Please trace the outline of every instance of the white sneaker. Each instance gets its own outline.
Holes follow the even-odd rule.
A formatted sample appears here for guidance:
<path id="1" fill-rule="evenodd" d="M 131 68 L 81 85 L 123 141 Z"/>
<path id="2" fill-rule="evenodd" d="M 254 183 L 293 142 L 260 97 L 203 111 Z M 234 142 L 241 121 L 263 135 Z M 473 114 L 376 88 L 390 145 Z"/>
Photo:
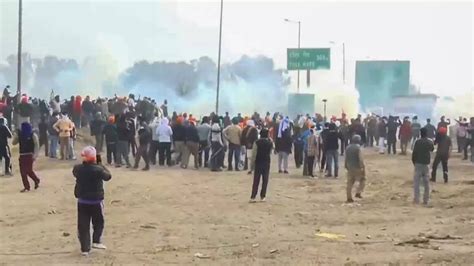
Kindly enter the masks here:
<path id="1" fill-rule="evenodd" d="M 261 198 L 261 202 L 266 202 L 266 198 Z"/>
<path id="2" fill-rule="evenodd" d="M 84 257 L 85 257 L 89 256 L 89 252 L 83 252 L 80 254 Z"/>
<path id="3" fill-rule="evenodd" d="M 104 250 L 108 248 L 103 244 L 101 243 L 93 243 L 92 246 L 92 248 L 97 249 L 104 249 Z"/>
<path id="4" fill-rule="evenodd" d="M 255 199 L 251 199 L 250 198 L 249 203 L 256 203 L 256 200 Z"/>

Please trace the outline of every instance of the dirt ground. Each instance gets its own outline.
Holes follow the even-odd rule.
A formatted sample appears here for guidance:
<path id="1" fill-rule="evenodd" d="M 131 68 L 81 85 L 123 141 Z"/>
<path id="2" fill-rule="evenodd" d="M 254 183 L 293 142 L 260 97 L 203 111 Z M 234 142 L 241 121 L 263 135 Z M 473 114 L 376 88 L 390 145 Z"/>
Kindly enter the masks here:
<path id="1" fill-rule="evenodd" d="M 276 173 L 276 158 L 273 157 L 267 203 L 248 204 L 252 178 L 243 172 L 229 172 L 213 173 L 207 170 L 186 170 L 155 167 L 149 172 L 110 168 L 114 177 L 106 185 L 105 213 L 106 225 L 103 241 L 109 248 L 105 251 L 93 251 L 89 257 L 81 257 L 76 232 L 76 202 L 73 191 L 75 181 L 71 173 L 73 163 L 40 158 L 35 168 L 43 181 L 39 190 L 20 194 L 21 184 L 19 173 L 9 178 L 0 178 L 0 264 L 12 265 L 89 264 L 111 265 L 116 264 L 161 264 L 241 265 L 388 264 L 473 264 L 474 257 L 474 166 L 455 155 L 450 162 L 450 184 L 437 183 L 432 186 L 431 208 L 412 205 L 412 166 L 408 156 L 392 155 L 379 156 L 374 150 L 365 149 L 368 179 L 363 199 L 352 205 L 345 204 L 345 173 L 338 179 L 322 179 L 312 180 L 302 177 L 300 170 L 291 165 L 289 176 Z M 463 239 L 439 240 L 418 238 L 420 234 L 442 237 L 448 235 Z M 321 237 L 317 233 L 341 234 L 337 240 Z M 411 239 L 426 241 L 421 244 L 396 245 Z"/>

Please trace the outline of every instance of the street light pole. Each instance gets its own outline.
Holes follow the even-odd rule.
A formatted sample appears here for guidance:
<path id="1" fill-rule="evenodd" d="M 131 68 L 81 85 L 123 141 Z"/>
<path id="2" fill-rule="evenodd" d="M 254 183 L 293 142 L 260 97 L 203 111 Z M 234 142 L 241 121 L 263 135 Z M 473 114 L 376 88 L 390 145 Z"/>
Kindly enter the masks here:
<path id="1" fill-rule="evenodd" d="M 344 85 L 346 83 L 345 70 L 345 62 L 346 64 L 345 55 L 345 44 L 343 41 L 342 45 L 343 53 L 343 81 Z"/>
<path id="2" fill-rule="evenodd" d="M 221 54 L 222 34 L 222 28 L 223 8 L 223 0 L 221 0 L 220 20 L 219 35 L 219 40 L 218 55 L 217 74 L 217 79 L 216 98 L 216 115 L 220 114 L 219 113 L 219 100 L 220 80 L 220 72 Z"/>
<path id="3" fill-rule="evenodd" d="M 298 21 L 298 49 L 300 49 L 300 45 L 301 29 L 301 21 Z M 299 93 L 300 83 L 300 71 L 298 68 L 297 73 L 297 93 Z"/>
<path id="4" fill-rule="evenodd" d="M 326 111 L 326 107 L 327 99 L 324 99 L 322 100 L 324 104 L 324 118 L 323 119 L 325 123 L 327 120 Z"/>
<path id="5" fill-rule="evenodd" d="M 21 94 L 21 70 L 22 60 L 21 56 L 22 50 L 22 0 L 19 0 L 19 12 L 18 31 L 18 45 L 17 64 L 17 90 L 18 100 L 20 100 L 19 94 L 20 96 Z"/>
<path id="6" fill-rule="evenodd" d="M 298 23 L 298 49 L 302 48 L 301 47 L 300 45 L 301 43 L 301 21 L 296 21 L 290 20 L 286 18 L 286 19 L 283 20 L 289 23 Z M 300 83 L 300 71 L 298 68 L 297 73 L 297 93 L 299 93 Z"/>

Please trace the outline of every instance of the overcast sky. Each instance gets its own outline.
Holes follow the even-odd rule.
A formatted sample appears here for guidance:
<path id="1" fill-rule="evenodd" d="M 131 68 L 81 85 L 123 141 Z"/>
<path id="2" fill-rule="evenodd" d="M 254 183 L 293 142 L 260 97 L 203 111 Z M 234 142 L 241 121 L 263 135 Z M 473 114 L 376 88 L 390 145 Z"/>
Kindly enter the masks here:
<path id="1" fill-rule="evenodd" d="M 286 68 L 286 47 L 297 47 L 297 24 L 284 22 L 284 18 L 302 21 L 301 47 L 330 47 L 333 51 L 333 71 L 341 73 L 342 43 L 346 43 L 348 81 L 353 82 L 354 62 L 360 59 L 411 60 L 411 81 L 422 87 L 423 92 L 432 92 L 444 95 L 463 93 L 473 89 L 474 33 L 473 17 L 474 7 L 472 1 L 456 2 L 387 2 L 283 1 L 252 1 L 224 0 L 223 46 L 222 61 L 233 62 L 243 54 L 257 55 L 261 54 L 274 58 L 277 67 Z M 109 52 L 119 63 L 119 67 L 123 69 L 140 59 L 155 60 L 188 60 L 204 56 L 217 57 L 219 10 L 219 1 L 169 1 L 49 0 L 24 0 L 24 50 L 36 56 L 53 55 L 81 60 L 86 56 Z M 0 0 L 0 61 L 8 55 L 16 52 L 17 38 L 17 0 Z"/>

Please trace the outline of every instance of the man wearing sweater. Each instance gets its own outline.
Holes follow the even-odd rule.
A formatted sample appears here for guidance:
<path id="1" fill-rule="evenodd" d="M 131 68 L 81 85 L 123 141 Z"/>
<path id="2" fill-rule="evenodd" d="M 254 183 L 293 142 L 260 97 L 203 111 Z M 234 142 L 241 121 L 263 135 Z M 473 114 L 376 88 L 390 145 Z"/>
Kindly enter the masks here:
<path id="1" fill-rule="evenodd" d="M 209 117 L 205 116 L 207 117 L 203 117 L 201 125 L 197 126 L 197 129 L 199 137 L 199 167 L 203 167 L 203 158 L 204 160 L 204 167 L 208 167 L 209 156 L 210 148 L 210 144 L 211 126 L 209 123 Z"/>
<path id="2" fill-rule="evenodd" d="M 401 152 L 402 155 L 406 155 L 407 154 L 407 150 L 408 144 L 409 142 L 412 137 L 412 128 L 411 123 L 408 119 L 408 117 L 405 117 L 403 123 L 400 128 L 399 132 L 399 136 Z"/>
<path id="3" fill-rule="evenodd" d="M 345 167 L 347 171 L 347 202 L 353 202 L 352 193 L 353 186 L 356 181 L 360 183 L 359 184 L 355 197 L 362 198 L 361 194 L 365 186 L 366 177 L 365 176 L 365 167 L 363 158 L 360 146 L 361 142 L 361 137 L 358 135 L 354 135 L 351 140 L 351 144 L 347 147 L 345 161 Z"/>
<path id="4" fill-rule="evenodd" d="M 149 164 L 148 150 L 150 142 L 151 142 L 151 134 L 152 136 L 151 130 L 144 120 L 142 121 L 139 128 L 138 132 L 139 146 L 138 146 L 136 154 L 135 159 L 134 169 L 138 169 L 140 160 L 142 157 L 145 163 L 145 168 L 141 169 L 144 171 L 148 171 L 150 169 Z"/>
<path id="5" fill-rule="evenodd" d="M 419 205 L 420 189 L 420 182 L 422 182 L 424 187 L 423 204 L 426 205 L 428 204 L 430 192 L 429 181 L 429 168 L 431 152 L 435 149 L 432 141 L 427 138 L 427 129 L 423 127 L 420 131 L 421 138 L 416 141 L 413 151 L 412 156 L 412 162 L 414 165 L 415 170 L 414 179 L 414 203 Z"/>
<path id="6" fill-rule="evenodd" d="M 240 161 L 241 143 L 242 130 L 238 125 L 239 122 L 237 117 L 236 119 L 236 117 L 232 119 L 232 125 L 224 129 L 223 133 L 224 137 L 228 140 L 229 144 L 228 149 L 229 150 L 228 155 L 228 170 L 231 171 L 233 170 L 232 163 L 232 159 L 234 156 L 235 167 L 235 171 L 239 171 L 238 165 Z"/>
<path id="7" fill-rule="evenodd" d="M 69 144 L 71 136 L 71 132 L 72 132 L 75 126 L 73 122 L 68 118 L 67 114 L 63 113 L 63 115 L 61 119 L 56 122 L 53 126 L 53 128 L 57 131 L 59 135 L 60 147 L 60 152 L 61 160 L 69 159 L 68 158 L 69 154 L 71 153 L 70 150 L 70 146 Z"/>

